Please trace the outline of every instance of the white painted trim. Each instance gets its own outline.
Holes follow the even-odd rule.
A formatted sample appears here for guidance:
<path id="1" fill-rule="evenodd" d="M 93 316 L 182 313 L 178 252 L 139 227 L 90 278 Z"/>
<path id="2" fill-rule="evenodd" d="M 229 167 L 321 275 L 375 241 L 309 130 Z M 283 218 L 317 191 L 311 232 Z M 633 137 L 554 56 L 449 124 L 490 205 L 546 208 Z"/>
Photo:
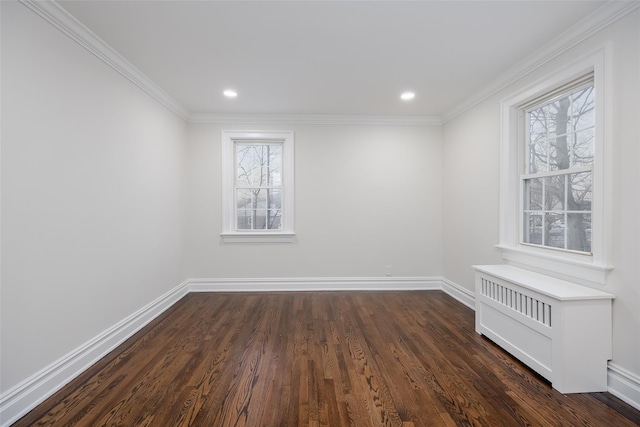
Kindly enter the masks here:
<path id="1" fill-rule="evenodd" d="M 153 301 L 134 313 L 85 343 L 7 391 L 0 396 L 0 427 L 9 426 L 87 369 L 177 302 L 187 294 L 187 281 L 183 283 Z"/>
<path id="2" fill-rule="evenodd" d="M 490 84 L 462 103 L 441 115 L 442 123 L 449 122 L 527 75 L 603 29 L 640 7 L 640 1 L 610 1 L 584 19 L 526 58 L 499 76 Z"/>
<path id="3" fill-rule="evenodd" d="M 471 309 L 475 311 L 475 292 L 469 290 L 460 285 L 453 282 L 443 277 L 441 278 L 442 284 L 442 290 L 450 296 Z"/>
<path id="4" fill-rule="evenodd" d="M 612 101 L 610 88 L 611 84 L 611 45 L 607 43 L 588 52 L 574 62 L 511 94 L 501 101 L 500 182 L 500 224 L 498 248 L 507 262 L 522 266 L 546 270 L 548 274 L 563 278 L 574 278 L 584 284 L 605 286 L 608 272 L 611 268 L 608 260 L 610 249 L 605 236 L 611 229 L 611 209 L 608 191 L 611 187 L 611 129 L 610 116 Z M 522 200 L 518 184 L 524 157 L 521 144 L 523 128 L 519 124 L 522 104 L 547 92 L 562 86 L 590 72 L 594 72 L 594 89 L 598 103 L 595 110 L 596 138 L 593 184 L 592 218 L 594 226 L 592 237 L 592 255 L 577 254 L 520 244 L 521 219 L 520 210 Z"/>
<path id="5" fill-rule="evenodd" d="M 105 42 L 57 3 L 53 1 L 20 0 L 21 3 L 43 18 L 105 63 L 144 91 L 185 121 L 189 119 L 189 111 L 170 95 Z"/>
<path id="6" fill-rule="evenodd" d="M 10 389 L 0 396 L 0 427 L 7 427 L 16 421 L 90 367 L 176 303 L 190 292 L 242 292 L 311 291 L 406 290 L 442 290 L 442 277 L 412 277 L 384 278 L 322 278 L 216 279 L 188 279 L 147 305 Z"/>
<path id="7" fill-rule="evenodd" d="M 262 278 L 248 279 L 244 278 L 196 279 L 187 279 L 189 292 L 264 292 L 287 291 L 362 291 L 366 290 L 389 291 L 416 290 L 442 290 L 442 277 L 392 277 L 356 278 L 350 277 L 348 278 Z"/>
<path id="8" fill-rule="evenodd" d="M 189 123 L 228 124 L 279 124 L 290 125 L 294 124 L 303 125 L 389 125 L 412 126 L 438 126 L 443 124 L 442 120 L 437 116 L 378 116 L 356 115 L 266 115 L 218 114 L 194 113 L 189 116 Z"/>
<path id="9" fill-rule="evenodd" d="M 284 278 L 240 279 L 236 278 L 224 279 L 189 279 L 134 313 L 10 389 L 0 396 L 0 427 L 7 427 L 16 421 L 79 375 L 172 306 L 190 292 L 264 292 L 287 291 L 335 291 L 392 290 L 396 291 L 409 290 L 442 290 L 442 277 L 412 277 L 384 278 Z"/>
<path id="10" fill-rule="evenodd" d="M 630 405 L 639 410 L 640 410 L 640 376 L 632 373 L 612 362 L 608 362 L 608 391 L 615 396 Z"/>
<path id="11" fill-rule="evenodd" d="M 607 276 L 614 266 L 586 262 L 570 259 L 562 259 L 549 254 L 540 253 L 543 251 L 526 251 L 515 247 L 509 246 L 497 245 L 496 247 L 502 252 L 502 256 L 505 261 L 514 266 L 532 270 L 540 273 L 558 277 L 566 280 L 575 281 L 588 286 L 592 286 L 596 285 L 601 286 L 607 284 Z"/>
<path id="12" fill-rule="evenodd" d="M 129 338 L 172 306 L 190 292 L 265 292 L 288 291 L 364 291 L 369 290 L 384 291 L 431 290 L 442 290 L 463 304 L 473 309 L 475 305 L 475 294 L 461 286 L 443 277 L 382 277 L 364 278 L 351 277 L 347 278 L 266 278 L 188 279 L 149 304 L 12 388 L 0 396 L 0 427 L 8 427 Z M 640 377 L 610 362 L 608 372 L 608 382 L 609 392 L 640 410 Z"/>
<path id="13" fill-rule="evenodd" d="M 293 131 L 227 130 L 221 130 L 222 169 L 222 231 L 221 236 L 224 243 L 256 242 L 293 242 L 295 224 L 294 202 L 295 186 L 294 180 L 295 168 L 294 162 L 295 140 Z M 235 154 L 235 143 L 245 141 L 250 141 L 281 142 L 282 146 L 282 229 L 270 231 L 236 231 L 236 221 L 235 168 L 236 163 Z"/>
<path id="14" fill-rule="evenodd" d="M 100 38 L 54 1 L 19 0 L 26 6 L 113 68 L 183 119 L 192 123 L 233 124 L 277 123 L 290 124 L 355 125 L 369 124 L 374 125 L 405 125 L 438 126 L 451 120 L 490 97 L 604 28 L 640 7 L 640 2 L 610 1 L 599 9 L 524 60 L 501 75 L 485 88 L 441 116 L 374 116 L 342 115 L 247 115 L 192 113 L 179 103 Z"/>
<path id="15" fill-rule="evenodd" d="M 221 233 L 221 237 L 224 243 L 292 243 L 296 235 L 293 233 L 283 233 L 275 232 L 253 233 L 237 232 L 235 233 Z"/>
<path id="16" fill-rule="evenodd" d="M 40 16 L 151 96 L 185 121 L 192 123 L 231 124 L 271 124 L 275 123 L 288 124 L 345 125 L 400 125 L 423 126 L 437 126 L 442 124 L 442 120 L 437 116 L 382 116 L 360 115 L 259 115 L 195 113 L 188 111 L 185 107 L 127 60 L 114 49 L 56 2 L 52 1 L 20 0 L 21 3 Z"/>

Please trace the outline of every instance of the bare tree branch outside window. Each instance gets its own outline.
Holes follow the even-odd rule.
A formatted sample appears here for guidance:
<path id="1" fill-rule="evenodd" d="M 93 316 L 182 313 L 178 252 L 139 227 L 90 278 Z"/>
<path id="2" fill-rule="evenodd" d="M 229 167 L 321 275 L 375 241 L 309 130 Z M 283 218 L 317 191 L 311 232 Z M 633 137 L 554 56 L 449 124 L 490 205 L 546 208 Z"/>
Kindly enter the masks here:
<path id="1" fill-rule="evenodd" d="M 282 228 L 282 144 L 274 143 L 257 143 L 244 142 L 235 144 L 236 166 L 236 180 L 235 184 L 236 198 L 236 229 L 241 230 L 278 230 Z"/>
<path id="2" fill-rule="evenodd" d="M 564 96 L 537 107 L 527 112 L 528 131 L 528 145 L 527 168 L 523 181 L 524 195 L 523 226 L 523 243 L 531 244 L 589 253 L 591 249 L 591 209 L 593 180 L 594 140 L 594 107 L 595 103 L 594 86 L 590 85 L 576 90 Z"/>

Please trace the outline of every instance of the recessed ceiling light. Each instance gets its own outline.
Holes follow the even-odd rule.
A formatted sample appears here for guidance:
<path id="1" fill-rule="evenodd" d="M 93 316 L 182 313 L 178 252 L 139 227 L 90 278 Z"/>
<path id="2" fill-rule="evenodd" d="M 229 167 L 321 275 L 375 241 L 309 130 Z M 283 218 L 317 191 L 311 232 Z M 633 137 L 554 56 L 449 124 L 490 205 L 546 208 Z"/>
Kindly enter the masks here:
<path id="1" fill-rule="evenodd" d="M 407 101 L 412 99 L 415 98 L 415 93 L 411 92 L 405 92 L 401 94 L 400 98 L 403 100 Z"/>
<path id="2" fill-rule="evenodd" d="M 233 90 L 226 90 L 223 92 L 224 96 L 225 96 L 229 98 L 233 98 L 237 97 L 237 92 Z"/>

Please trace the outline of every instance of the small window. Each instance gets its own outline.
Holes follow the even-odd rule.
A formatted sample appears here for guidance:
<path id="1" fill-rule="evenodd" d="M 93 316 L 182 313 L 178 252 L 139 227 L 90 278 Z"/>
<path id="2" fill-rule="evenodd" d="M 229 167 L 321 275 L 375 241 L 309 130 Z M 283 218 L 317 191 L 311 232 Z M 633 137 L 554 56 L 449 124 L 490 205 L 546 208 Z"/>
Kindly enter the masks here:
<path id="1" fill-rule="evenodd" d="M 594 120 L 595 94 L 592 80 L 586 83 L 581 81 L 577 88 L 566 89 L 563 93 L 524 110 L 526 164 L 524 173 L 521 177 L 522 199 L 522 225 L 521 243 L 587 254 L 591 254 L 591 214 L 593 186 L 594 138 Z"/>
<path id="2" fill-rule="evenodd" d="M 244 141 L 234 142 L 235 150 L 235 192 L 236 214 L 236 230 L 282 230 L 282 142 Z"/>
<path id="3" fill-rule="evenodd" d="M 223 157 L 223 231 L 222 235 L 225 242 L 254 241 L 270 241 L 274 242 L 291 241 L 293 234 L 293 132 L 256 132 L 222 131 Z"/>

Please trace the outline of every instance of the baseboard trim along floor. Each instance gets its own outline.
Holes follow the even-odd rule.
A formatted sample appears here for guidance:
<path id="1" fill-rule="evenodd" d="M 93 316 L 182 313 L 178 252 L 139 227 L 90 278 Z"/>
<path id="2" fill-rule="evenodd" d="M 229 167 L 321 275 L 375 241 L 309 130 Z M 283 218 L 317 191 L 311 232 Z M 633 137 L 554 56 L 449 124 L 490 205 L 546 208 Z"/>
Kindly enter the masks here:
<path id="1" fill-rule="evenodd" d="M 222 279 L 189 279 L 182 283 L 131 315 L 4 393 L 0 398 L 0 427 L 5 427 L 12 424 L 118 346 L 172 306 L 190 292 L 276 292 L 299 291 L 382 291 L 441 290 L 471 309 L 475 308 L 475 294 L 463 287 L 443 277 L 377 277 L 375 278 L 302 278 Z M 634 407 L 640 410 L 640 378 L 611 362 L 608 369 L 608 384 L 609 392 Z"/>

